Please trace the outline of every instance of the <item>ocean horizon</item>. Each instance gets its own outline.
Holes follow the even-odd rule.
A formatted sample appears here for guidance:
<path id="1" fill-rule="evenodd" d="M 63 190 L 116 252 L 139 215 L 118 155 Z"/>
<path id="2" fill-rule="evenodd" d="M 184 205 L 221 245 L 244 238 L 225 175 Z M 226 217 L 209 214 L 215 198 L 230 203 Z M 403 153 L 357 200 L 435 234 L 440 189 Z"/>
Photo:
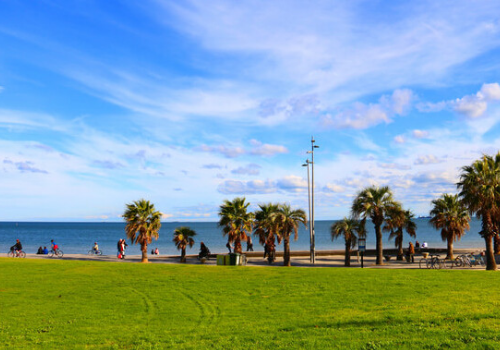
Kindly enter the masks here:
<path id="1" fill-rule="evenodd" d="M 116 255 L 116 243 L 121 238 L 125 238 L 125 222 L 0 222 L 0 252 L 7 253 L 10 247 L 14 244 L 16 239 L 20 239 L 23 245 L 23 250 L 27 253 L 35 253 L 40 246 L 50 248 L 50 242 L 52 238 L 61 248 L 65 254 L 86 254 L 96 241 L 104 255 Z M 175 228 L 182 226 L 187 226 L 197 232 L 194 246 L 187 249 L 187 254 L 197 254 L 202 241 L 208 246 L 212 253 L 224 253 L 229 252 L 225 246 L 228 238 L 223 236 L 221 228 L 214 222 L 162 222 L 158 240 L 154 240 L 148 247 L 148 252 L 158 247 L 161 255 L 175 255 L 180 254 L 172 241 Z M 417 240 L 421 243 L 426 241 L 431 248 L 446 248 L 447 244 L 442 241 L 440 232 L 432 227 L 429 222 L 429 218 L 418 218 L 414 220 L 417 225 L 417 238 L 410 238 L 405 232 L 404 241 L 405 249 L 410 241 L 414 242 Z M 317 220 L 315 224 L 315 234 L 316 250 L 340 250 L 345 249 L 343 239 L 331 240 L 330 227 L 337 220 Z M 454 247 L 458 249 L 470 248 L 476 250 L 484 249 L 484 241 L 478 233 L 481 228 L 481 222 L 475 218 L 470 222 L 470 230 L 458 241 L 454 242 Z M 291 240 L 290 247 L 292 251 L 310 250 L 309 228 L 301 225 L 299 229 L 299 237 L 297 241 Z M 375 234 L 372 222 L 368 221 L 366 225 L 367 235 L 366 245 L 367 249 L 375 249 Z M 141 255 L 139 245 L 132 245 L 128 239 L 127 255 Z M 394 248 L 394 242 L 388 240 L 389 233 L 383 232 L 383 248 Z M 258 243 L 258 239 L 252 235 L 254 246 L 254 251 L 263 251 L 263 247 Z M 279 245 L 276 249 L 283 250 L 283 246 Z M 243 243 L 243 250 L 246 251 L 246 243 Z"/>

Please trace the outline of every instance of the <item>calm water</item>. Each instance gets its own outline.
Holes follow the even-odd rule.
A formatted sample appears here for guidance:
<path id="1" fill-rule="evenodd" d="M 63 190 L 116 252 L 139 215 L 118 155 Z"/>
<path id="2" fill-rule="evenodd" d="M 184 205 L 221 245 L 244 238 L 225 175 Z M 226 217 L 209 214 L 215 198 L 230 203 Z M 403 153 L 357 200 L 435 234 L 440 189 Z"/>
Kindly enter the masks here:
<path id="1" fill-rule="evenodd" d="M 24 250 L 28 253 L 35 253 L 39 246 L 47 246 L 50 250 L 50 240 L 54 239 L 65 253 L 74 254 L 86 253 L 92 246 L 94 241 L 98 242 L 105 255 L 116 254 L 116 244 L 119 238 L 125 238 L 125 223 L 66 223 L 0 222 L 0 253 L 7 253 L 10 247 L 15 243 L 15 239 L 19 238 L 23 244 Z M 167 222 L 162 224 L 158 241 L 153 241 L 148 250 L 158 247 L 160 254 L 173 255 L 179 254 L 172 241 L 174 228 L 181 226 L 188 226 L 197 232 L 193 248 L 187 250 L 187 254 L 196 254 L 199 250 L 199 242 L 203 241 L 213 253 L 222 252 L 227 252 L 225 245 L 227 241 L 222 235 L 220 228 L 213 222 L 171 223 Z M 330 228 L 334 221 L 316 221 L 316 250 L 345 249 L 342 240 L 331 241 Z M 417 238 L 420 242 L 427 241 L 430 247 L 445 248 L 447 244 L 441 240 L 439 231 L 432 228 L 427 218 L 420 218 L 415 220 L 417 227 Z M 471 228 L 461 240 L 455 243 L 456 248 L 484 248 L 484 242 L 479 235 L 480 221 L 474 219 L 471 223 Z M 309 250 L 309 233 L 307 228 L 301 227 L 299 231 L 299 240 L 291 242 L 291 250 Z M 368 232 L 366 245 L 368 249 L 375 249 L 375 236 L 373 226 L 369 220 L 367 226 Z M 129 244 L 127 251 L 127 255 L 140 255 L 139 245 L 133 245 Z M 394 247 L 393 242 L 388 242 L 388 233 L 384 233 L 384 247 Z M 258 240 L 254 237 L 254 250 L 263 252 L 263 248 L 258 244 Z M 404 241 L 405 248 L 409 239 L 406 234 Z"/>

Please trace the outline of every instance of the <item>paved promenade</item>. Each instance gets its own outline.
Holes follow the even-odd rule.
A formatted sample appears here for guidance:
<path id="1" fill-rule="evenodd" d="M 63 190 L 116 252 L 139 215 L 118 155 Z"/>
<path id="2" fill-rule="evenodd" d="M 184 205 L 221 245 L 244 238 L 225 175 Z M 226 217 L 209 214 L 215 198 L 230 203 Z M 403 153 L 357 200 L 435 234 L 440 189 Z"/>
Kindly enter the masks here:
<path id="1" fill-rule="evenodd" d="M 316 255 L 315 264 L 311 264 L 308 252 L 294 252 L 291 258 L 291 262 L 292 266 L 308 268 L 340 267 L 344 268 L 344 255 L 339 255 L 339 251 L 335 251 L 330 255 L 325 255 L 326 252 L 322 252 Z M 398 261 L 394 255 L 389 262 L 384 260 L 384 265 L 375 265 L 376 260 L 374 255 L 365 256 L 363 260 L 363 268 L 390 269 L 412 269 L 419 268 L 419 262 L 422 258 L 422 254 L 415 254 L 415 263 L 408 263 L 405 261 Z M 67 254 L 60 260 L 84 260 L 101 261 L 119 263 L 139 263 L 141 259 L 140 255 L 128 256 L 124 259 L 119 259 L 114 255 L 92 256 L 81 254 Z M 267 260 L 263 258 L 262 253 L 248 253 L 247 260 L 247 266 L 276 267 L 282 267 L 283 263 L 282 254 L 278 254 L 276 261 L 270 265 Z M 156 263 L 175 264 L 179 263 L 180 256 L 162 256 L 148 255 L 149 263 Z M 27 254 L 27 258 L 36 259 L 59 260 L 58 258 L 45 255 Z M 351 257 L 351 266 L 348 268 L 361 268 L 361 258 L 355 255 Z M 187 255 L 187 264 L 202 264 L 195 255 Z M 206 265 L 216 265 L 216 258 L 212 258 L 203 263 Z M 475 266 L 471 268 L 459 268 L 462 269 L 469 269 L 484 270 L 485 266 Z M 455 252 L 455 255 L 466 252 L 472 252 L 469 250 Z M 440 254 L 443 257 L 447 254 Z"/>

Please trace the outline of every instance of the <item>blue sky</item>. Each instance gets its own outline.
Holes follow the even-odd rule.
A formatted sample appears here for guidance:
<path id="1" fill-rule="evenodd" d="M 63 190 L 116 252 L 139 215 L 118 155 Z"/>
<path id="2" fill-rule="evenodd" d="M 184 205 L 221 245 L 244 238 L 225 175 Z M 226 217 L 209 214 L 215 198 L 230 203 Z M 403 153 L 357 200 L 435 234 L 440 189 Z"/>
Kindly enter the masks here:
<path id="1" fill-rule="evenodd" d="M 304 164 L 312 135 L 320 147 L 315 153 L 315 199 L 316 219 L 337 219 L 348 215 L 353 196 L 363 187 L 389 185 L 398 201 L 418 215 L 428 215 L 431 200 L 444 193 L 454 193 L 461 168 L 484 154 L 495 154 L 500 148 L 500 1 L 218 1 L 0 1 L 0 221 L 119 221 L 126 203 L 142 198 L 151 200 L 168 221 L 215 221 L 221 201 L 244 195 L 255 209 L 259 203 L 282 202 L 307 209 L 307 173 Z"/>

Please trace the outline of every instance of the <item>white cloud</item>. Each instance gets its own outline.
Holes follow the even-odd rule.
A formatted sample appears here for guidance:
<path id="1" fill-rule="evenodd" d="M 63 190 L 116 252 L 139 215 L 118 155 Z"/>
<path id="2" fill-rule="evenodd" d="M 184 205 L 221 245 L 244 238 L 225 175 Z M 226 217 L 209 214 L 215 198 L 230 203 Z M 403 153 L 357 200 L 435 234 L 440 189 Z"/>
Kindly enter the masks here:
<path id="1" fill-rule="evenodd" d="M 256 164 L 248 164 L 247 166 L 243 167 L 238 167 L 238 168 L 231 171 L 231 173 L 235 174 L 246 175 L 258 175 L 260 172 L 261 166 L 260 166 Z"/>
<path id="2" fill-rule="evenodd" d="M 455 111 L 459 113 L 464 114 L 469 117 L 474 118 L 480 117 L 487 109 L 487 102 L 482 99 L 476 95 L 469 95 L 471 96 L 466 96 L 460 99 L 458 99 L 453 103 L 453 107 Z"/>
<path id="3" fill-rule="evenodd" d="M 254 155 L 273 156 L 273 155 L 287 153 L 288 151 L 286 147 L 280 145 L 264 144 L 256 140 L 251 140 L 250 143 L 251 143 L 253 147 L 250 151 L 250 154 Z"/>
<path id="4" fill-rule="evenodd" d="M 411 167 L 407 165 L 395 163 L 380 163 L 376 164 L 381 168 L 386 169 L 392 169 L 403 170 L 407 170 L 411 169 Z"/>
<path id="5" fill-rule="evenodd" d="M 243 181 L 227 180 L 221 183 L 220 183 L 217 189 L 219 193 L 226 194 L 237 194 L 241 195 L 256 194 L 261 194 L 272 193 L 276 192 L 276 188 L 275 184 L 271 181 L 254 180 L 252 181 Z"/>
<path id="6" fill-rule="evenodd" d="M 394 137 L 394 142 L 396 142 L 398 144 L 404 144 L 406 142 L 405 138 L 401 135 L 399 135 Z"/>
<path id="7" fill-rule="evenodd" d="M 290 175 L 278 180 L 277 181 L 276 183 L 278 188 L 285 191 L 290 192 L 302 192 L 307 191 L 307 186 L 308 186 L 307 182 L 304 178 L 297 176 L 293 175 Z"/>
<path id="8" fill-rule="evenodd" d="M 340 193 L 345 191 L 344 187 L 334 184 L 328 183 L 323 187 L 323 191 L 325 192 Z"/>
<path id="9" fill-rule="evenodd" d="M 429 136 L 429 132 L 427 131 L 425 131 L 416 129 L 412 131 L 413 138 L 414 137 L 418 139 L 425 138 Z"/>
<path id="10" fill-rule="evenodd" d="M 471 118 L 477 118 L 483 115 L 487 109 L 489 102 L 500 100 L 500 85 L 497 83 L 492 83 L 490 84 L 483 84 L 479 92 L 473 95 L 467 95 L 462 98 L 458 99 L 451 103 L 455 111 L 459 113 L 464 114 Z"/>
<path id="11" fill-rule="evenodd" d="M 483 97 L 486 101 L 493 101 L 500 100 L 500 85 L 497 83 L 493 83 L 489 84 L 484 84 L 478 94 L 478 95 Z"/>
<path id="12" fill-rule="evenodd" d="M 442 160 L 440 160 L 433 155 L 426 155 L 424 156 L 419 156 L 414 162 L 415 166 L 416 165 L 437 164 L 442 162 Z"/>
<path id="13" fill-rule="evenodd" d="M 204 152 L 215 153 L 219 153 L 223 155 L 228 158 L 234 158 L 239 156 L 245 154 L 245 150 L 243 148 L 239 147 L 214 146 L 202 145 L 200 146 L 195 148 L 195 150 L 198 150 Z"/>
<path id="14" fill-rule="evenodd" d="M 406 90 L 395 90 L 391 96 L 382 96 L 377 104 L 364 104 L 356 101 L 351 107 L 335 115 L 327 114 L 323 117 L 321 122 L 323 126 L 343 129 L 341 128 L 365 129 L 383 123 L 391 123 L 395 115 L 402 115 L 409 109 L 412 99 L 412 91 Z"/>

